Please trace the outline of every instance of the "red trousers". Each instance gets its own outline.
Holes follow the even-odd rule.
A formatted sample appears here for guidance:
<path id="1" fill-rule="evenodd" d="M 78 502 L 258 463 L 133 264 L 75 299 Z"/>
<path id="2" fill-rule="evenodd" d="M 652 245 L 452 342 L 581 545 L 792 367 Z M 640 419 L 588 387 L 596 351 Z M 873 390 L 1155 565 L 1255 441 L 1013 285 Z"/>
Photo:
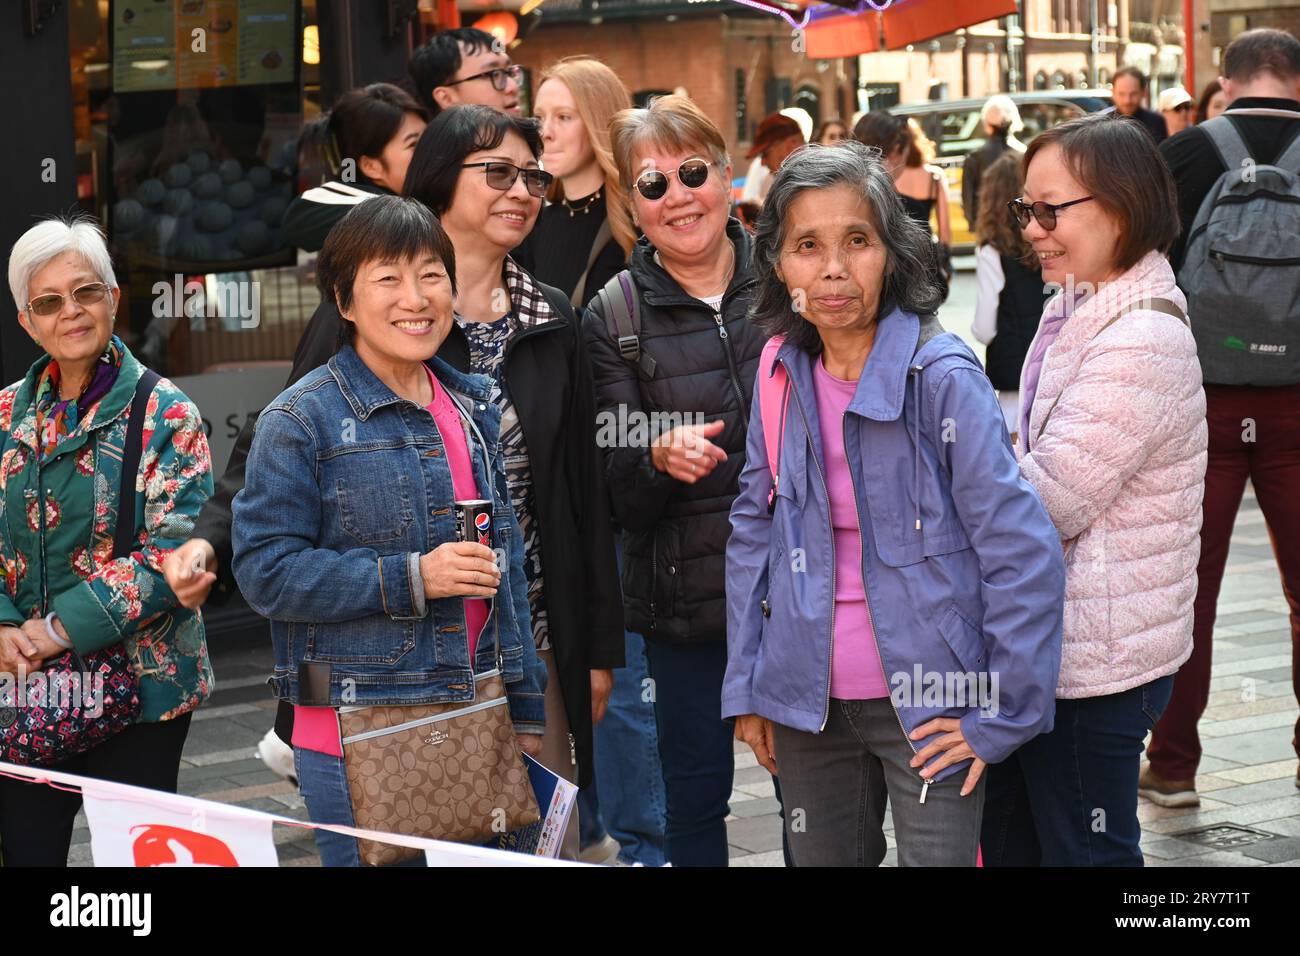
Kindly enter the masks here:
<path id="1" fill-rule="evenodd" d="M 1148 754 L 1154 772 L 1163 778 L 1180 780 L 1195 777 L 1202 752 L 1197 725 L 1206 707 L 1210 688 L 1212 639 L 1219 593 L 1228 554 L 1231 535 L 1247 478 L 1251 481 L 1268 529 L 1290 612 L 1293 687 L 1300 700 L 1300 385 L 1265 388 L 1207 385 L 1208 457 L 1195 608 L 1193 653 L 1177 673 L 1171 701 L 1153 732 Z M 1298 720 L 1292 742 L 1300 756 L 1300 724 Z"/>

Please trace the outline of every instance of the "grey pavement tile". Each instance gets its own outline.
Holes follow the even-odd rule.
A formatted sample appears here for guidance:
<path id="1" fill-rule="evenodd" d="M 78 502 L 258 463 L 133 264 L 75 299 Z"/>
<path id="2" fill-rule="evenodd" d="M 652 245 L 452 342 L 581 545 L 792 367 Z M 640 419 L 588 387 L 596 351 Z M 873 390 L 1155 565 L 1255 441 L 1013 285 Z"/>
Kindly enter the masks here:
<path id="1" fill-rule="evenodd" d="M 1175 835 L 1182 832 L 1220 824 L 1234 824 L 1253 827 L 1260 822 L 1294 814 L 1297 808 L 1293 797 L 1283 797 L 1257 803 L 1235 806 L 1153 821 L 1142 826 L 1145 831 Z"/>
<path id="2" fill-rule="evenodd" d="M 1239 761 L 1215 756 L 1210 754 L 1203 754 L 1199 766 L 1199 773 L 1214 773 L 1239 767 L 1242 765 Z"/>
<path id="3" fill-rule="evenodd" d="M 1263 620 L 1273 620 L 1278 616 L 1277 612 L 1264 608 L 1256 608 L 1251 610 L 1229 613 L 1218 612 L 1215 619 L 1217 627 L 1220 623 L 1229 626 L 1236 627 L 1239 623 Z"/>
<path id="4" fill-rule="evenodd" d="M 1293 778 L 1280 778 L 1212 791 L 1214 799 L 1220 802 L 1237 806 L 1250 804 L 1282 797 L 1291 796 L 1295 798 L 1295 813 L 1300 816 L 1300 789 L 1296 788 Z"/>
<path id="5" fill-rule="evenodd" d="M 1285 615 L 1277 614 L 1267 618 L 1233 625 L 1233 629 L 1240 634 L 1248 635 L 1257 634 L 1269 634 L 1286 627 L 1287 619 Z"/>
<path id="6" fill-rule="evenodd" d="M 1205 738 L 1217 738 L 1237 735 L 1259 730 L 1282 728 L 1291 728 L 1296 724 L 1297 710 L 1293 708 L 1289 710 L 1280 710 L 1273 713 L 1259 714 L 1231 719 L 1206 721 L 1200 725 L 1200 737 Z"/>
<path id="7" fill-rule="evenodd" d="M 1280 654 L 1289 649 L 1289 643 L 1276 640 L 1268 634 L 1269 640 L 1260 642 L 1246 643 L 1250 637 L 1234 638 L 1232 642 L 1235 646 L 1226 648 L 1215 646 L 1213 656 L 1216 663 L 1220 661 L 1230 662 L 1255 659 L 1262 656 L 1268 656 Z"/>
<path id="8" fill-rule="evenodd" d="M 1153 859 L 1164 860 L 1178 860 L 1213 852 L 1212 848 L 1179 839 L 1155 839 L 1148 842 L 1142 842 L 1140 846 L 1145 858 L 1149 860 Z"/>
<path id="9" fill-rule="evenodd" d="M 756 798 L 738 803 L 732 804 L 731 809 L 732 814 L 739 818 L 743 818 L 767 815 L 777 815 L 780 805 L 775 798 Z"/>
<path id="10" fill-rule="evenodd" d="M 1300 814 L 1273 819 L 1260 821 L 1253 825 L 1254 828 L 1288 837 L 1300 837 Z"/>
<path id="11" fill-rule="evenodd" d="M 1241 671 L 1239 676 L 1250 677 L 1260 681 L 1279 682 L 1289 680 L 1291 676 L 1291 669 L 1288 665 L 1258 670 Z"/>
<path id="12" fill-rule="evenodd" d="M 730 857 L 729 866 L 734 867 L 784 867 L 784 860 L 782 851 L 778 849 L 761 853 L 751 853 Z"/>
<path id="13" fill-rule="evenodd" d="M 1293 860 L 1300 860 L 1300 838 L 1290 837 L 1263 841 L 1242 848 L 1240 852 L 1249 857 L 1271 863 L 1278 863 Z"/>
<path id="14" fill-rule="evenodd" d="M 1263 763 L 1281 760 L 1294 755 L 1294 749 L 1291 745 L 1291 734 L 1281 728 L 1270 730 L 1263 730 L 1223 737 L 1203 739 L 1203 751 L 1212 756 L 1217 756 L 1243 763 Z"/>
<path id="15" fill-rule="evenodd" d="M 1206 854 L 1175 859 L 1147 859 L 1147 867 L 1234 867 L 1261 866 L 1265 865 L 1265 861 L 1247 857 L 1240 853 L 1217 850 Z"/>
<path id="16" fill-rule="evenodd" d="M 782 840 L 780 820 L 774 816 L 766 816 L 736 820 L 727 824 L 727 838 L 730 845 L 741 848 L 753 854 L 781 848 Z"/>
<path id="17" fill-rule="evenodd" d="M 1236 675 L 1253 675 L 1257 676 L 1256 672 L 1272 669 L 1287 668 L 1286 674 L 1290 675 L 1291 656 L 1289 652 L 1263 656 L 1245 661 L 1236 661 L 1213 666 L 1213 677 L 1224 677 Z"/>
<path id="18" fill-rule="evenodd" d="M 251 755 L 240 759 L 227 760 L 206 765 L 190 767 L 182 765 L 181 772 L 181 779 L 202 780 L 220 777 L 226 777 L 231 774 L 244 773 L 259 769 L 266 769 L 265 764 L 258 758 L 252 757 L 251 752 L 242 751 Z"/>
<path id="19" fill-rule="evenodd" d="M 1257 647 L 1270 646 L 1276 644 L 1283 648 L 1287 646 L 1291 638 L 1289 629 L 1283 626 L 1273 630 L 1231 637 L 1231 643 L 1240 647 Z M 1216 660 L 1218 655 L 1218 650 L 1216 646 L 1215 651 Z"/>
<path id="20" fill-rule="evenodd" d="M 750 767 L 735 771 L 733 782 L 733 787 L 739 788 L 744 787 L 746 788 L 766 782 L 770 783 L 772 779 L 771 774 L 765 769 L 761 767 Z"/>

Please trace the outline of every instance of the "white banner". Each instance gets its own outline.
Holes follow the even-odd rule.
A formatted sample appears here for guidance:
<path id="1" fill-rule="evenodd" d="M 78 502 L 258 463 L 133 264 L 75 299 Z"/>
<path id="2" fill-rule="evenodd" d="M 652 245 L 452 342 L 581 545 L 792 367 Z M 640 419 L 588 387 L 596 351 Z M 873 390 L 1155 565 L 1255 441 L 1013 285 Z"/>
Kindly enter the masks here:
<path id="1" fill-rule="evenodd" d="M 32 780 L 33 785 L 74 786 L 82 791 L 91 833 L 92 853 L 96 866 L 278 866 L 271 829 L 273 824 L 326 830 L 368 840 L 404 846 L 425 851 L 429 866 L 483 867 L 488 866 L 574 866 L 579 864 L 532 855 L 334 825 L 315 824 L 222 803 L 119 784 L 73 774 L 0 762 L 0 775 Z"/>

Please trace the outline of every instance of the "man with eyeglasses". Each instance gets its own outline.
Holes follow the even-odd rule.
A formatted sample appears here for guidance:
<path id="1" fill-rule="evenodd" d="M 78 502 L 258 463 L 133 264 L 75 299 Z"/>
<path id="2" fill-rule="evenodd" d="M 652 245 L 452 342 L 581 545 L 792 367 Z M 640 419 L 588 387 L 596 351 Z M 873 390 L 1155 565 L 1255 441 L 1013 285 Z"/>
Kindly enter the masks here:
<path id="1" fill-rule="evenodd" d="M 519 93 L 523 68 L 512 64 L 501 43 L 490 33 L 472 27 L 454 29 L 439 33 L 413 53 L 408 68 L 419 98 L 429 111 L 431 118 L 442 110 L 456 105 L 473 104 L 488 106 L 515 116 L 522 116 Z"/>

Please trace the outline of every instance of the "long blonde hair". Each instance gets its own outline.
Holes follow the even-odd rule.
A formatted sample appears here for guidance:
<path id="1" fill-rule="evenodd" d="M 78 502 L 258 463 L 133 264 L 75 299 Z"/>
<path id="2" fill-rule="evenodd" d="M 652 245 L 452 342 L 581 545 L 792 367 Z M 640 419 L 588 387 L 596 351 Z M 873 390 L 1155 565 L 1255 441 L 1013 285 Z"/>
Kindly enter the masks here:
<path id="1" fill-rule="evenodd" d="M 620 79 L 608 66 L 589 56 L 579 55 L 563 58 L 545 69 L 538 84 L 538 89 L 549 80 L 561 81 L 568 88 L 587 133 L 598 164 L 603 174 L 606 209 L 612 235 L 628 256 L 638 235 L 632 223 L 629 198 L 621 182 L 611 147 L 609 124 L 615 114 L 631 107 L 631 97 Z M 557 177 L 548 196 L 553 202 L 564 198 L 562 182 Z"/>

